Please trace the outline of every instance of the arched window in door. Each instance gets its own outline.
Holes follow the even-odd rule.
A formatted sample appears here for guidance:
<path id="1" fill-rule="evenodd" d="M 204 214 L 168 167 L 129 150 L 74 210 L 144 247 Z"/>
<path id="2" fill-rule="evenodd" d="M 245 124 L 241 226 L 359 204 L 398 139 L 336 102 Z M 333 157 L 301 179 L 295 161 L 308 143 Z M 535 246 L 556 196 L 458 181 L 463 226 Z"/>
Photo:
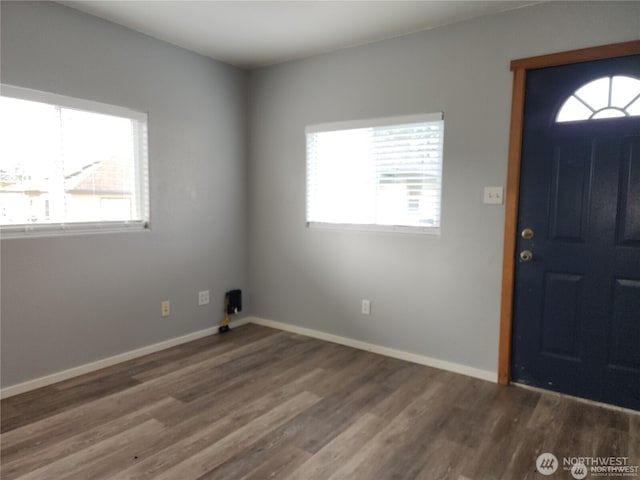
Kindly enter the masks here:
<path id="1" fill-rule="evenodd" d="M 570 97 L 565 100 L 556 117 L 557 123 L 607 118 L 634 116 L 640 116 L 640 79 L 628 76 L 613 76 L 599 78 L 584 85 L 575 91 Z"/>

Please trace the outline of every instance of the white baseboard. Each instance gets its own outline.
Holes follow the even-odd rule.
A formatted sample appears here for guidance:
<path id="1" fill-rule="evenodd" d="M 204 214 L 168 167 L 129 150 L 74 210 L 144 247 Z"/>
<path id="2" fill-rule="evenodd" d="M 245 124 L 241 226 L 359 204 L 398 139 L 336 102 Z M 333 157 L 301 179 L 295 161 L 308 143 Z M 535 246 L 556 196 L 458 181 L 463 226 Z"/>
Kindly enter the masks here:
<path id="1" fill-rule="evenodd" d="M 485 370 L 439 359 L 373 344 L 316 330 L 257 317 L 248 317 L 247 319 L 250 323 L 278 329 L 311 337 L 375 353 L 394 358 L 453 372 L 480 379 L 492 382 L 497 384 L 497 372 Z"/>
<path id="2" fill-rule="evenodd" d="M 468 366 L 369 343 L 316 330 L 257 317 L 247 317 L 230 323 L 234 327 L 249 323 L 270 327 L 319 339 L 419 364 L 453 372 L 492 382 L 497 382 L 497 373 Z M 164 341 L 76 367 L 7 387 L 0 390 L 0 398 L 7 398 L 117 364 L 207 336 L 218 333 L 218 327 L 216 326 Z"/>
<path id="3" fill-rule="evenodd" d="M 6 398 L 85 374 L 129 360 L 144 356 L 152 353 L 218 333 L 218 326 L 202 330 L 147 346 L 93 362 L 38 378 L 4 388 L 0 390 L 0 398 Z M 250 322 L 249 317 L 230 322 L 231 327 L 239 326 Z"/>

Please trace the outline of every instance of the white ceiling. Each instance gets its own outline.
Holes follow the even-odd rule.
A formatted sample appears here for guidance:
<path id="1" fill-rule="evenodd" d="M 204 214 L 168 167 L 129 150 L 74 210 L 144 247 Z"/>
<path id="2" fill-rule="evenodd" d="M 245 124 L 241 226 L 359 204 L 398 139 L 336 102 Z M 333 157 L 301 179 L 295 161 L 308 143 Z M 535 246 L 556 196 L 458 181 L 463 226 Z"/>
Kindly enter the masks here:
<path id="1" fill-rule="evenodd" d="M 462 1 L 456 0 L 434 1 L 366 1 L 267 1 L 212 1 L 177 1 L 157 0 L 153 1 L 67 0 L 59 3 L 114 22 L 154 37 L 213 58 L 244 68 L 254 68 L 384 39 L 536 3 L 535 1 Z"/>

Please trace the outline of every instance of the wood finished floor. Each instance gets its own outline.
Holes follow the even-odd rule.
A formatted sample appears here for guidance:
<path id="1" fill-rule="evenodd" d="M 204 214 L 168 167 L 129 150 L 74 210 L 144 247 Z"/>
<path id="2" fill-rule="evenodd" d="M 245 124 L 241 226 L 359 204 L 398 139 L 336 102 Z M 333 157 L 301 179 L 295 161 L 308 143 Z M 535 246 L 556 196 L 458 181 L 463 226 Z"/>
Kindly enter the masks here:
<path id="1" fill-rule="evenodd" d="M 551 452 L 558 456 L 626 456 L 632 465 L 640 465 L 640 416 L 589 405 L 561 396 L 494 384 L 265 327 L 246 325 L 227 334 L 208 337 L 2 401 L 1 472 L 2 480 L 123 479 L 198 480 L 211 479 L 238 480 L 437 479 L 470 480 L 571 479 L 567 471 L 546 477 L 535 472 L 535 459 L 540 452 Z"/>

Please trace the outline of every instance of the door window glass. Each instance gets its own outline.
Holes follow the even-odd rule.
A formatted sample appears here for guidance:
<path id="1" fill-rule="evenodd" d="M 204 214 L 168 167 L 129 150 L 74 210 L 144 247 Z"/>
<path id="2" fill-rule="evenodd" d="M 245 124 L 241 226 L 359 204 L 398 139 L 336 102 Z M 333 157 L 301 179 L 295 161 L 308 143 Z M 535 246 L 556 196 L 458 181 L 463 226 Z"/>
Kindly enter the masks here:
<path id="1" fill-rule="evenodd" d="M 627 76 L 601 77 L 584 85 L 575 91 L 570 97 L 566 99 L 559 111 L 556 119 L 557 123 L 596 119 L 632 116 L 640 116 L 640 79 Z"/>

